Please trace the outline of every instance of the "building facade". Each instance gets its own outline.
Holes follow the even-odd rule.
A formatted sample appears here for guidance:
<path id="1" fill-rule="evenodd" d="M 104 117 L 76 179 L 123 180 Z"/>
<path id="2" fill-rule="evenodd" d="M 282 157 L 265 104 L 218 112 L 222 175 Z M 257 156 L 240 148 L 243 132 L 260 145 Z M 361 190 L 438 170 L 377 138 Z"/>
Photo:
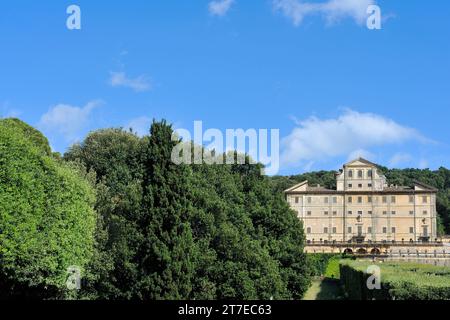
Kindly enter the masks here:
<path id="1" fill-rule="evenodd" d="M 437 237 L 436 189 L 421 183 L 416 183 L 410 186 L 400 186 L 388 185 L 386 178 L 375 164 L 361 158 L 344 165 L 342 169 L 336 174 L 336 190 L 330 190 L 319 185 L 311 186 L 305 181 L 285 191 L 286 198 L 292 209 L 296 211 L 304 226 L 306 237 L 308 243 L 332 243 L 336 242 L 375 243 L 399 243 L 434 242 Z"/>

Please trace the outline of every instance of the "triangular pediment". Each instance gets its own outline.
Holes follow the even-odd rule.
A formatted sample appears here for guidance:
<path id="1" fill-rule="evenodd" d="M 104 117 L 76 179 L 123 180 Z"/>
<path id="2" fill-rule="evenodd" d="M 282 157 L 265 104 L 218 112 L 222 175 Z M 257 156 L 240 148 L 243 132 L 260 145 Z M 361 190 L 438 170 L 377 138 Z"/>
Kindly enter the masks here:
<path id="1" fill-rule="evenodd" d="M 284 191 L 285 193 L 292 192 L 302 192 L 307 191 L 308 185 L 308 181 L 304 181 L 304 182 L 298 184 Z"/>
<path id="2" fill-rule="evenodd" d="M 363 158 L 358 158 L 358 159 L 351 161 L 344 165 L 347 167 L 352 166 L 364 166 L 377 167 L 378 165 L 367 160 Z"/>

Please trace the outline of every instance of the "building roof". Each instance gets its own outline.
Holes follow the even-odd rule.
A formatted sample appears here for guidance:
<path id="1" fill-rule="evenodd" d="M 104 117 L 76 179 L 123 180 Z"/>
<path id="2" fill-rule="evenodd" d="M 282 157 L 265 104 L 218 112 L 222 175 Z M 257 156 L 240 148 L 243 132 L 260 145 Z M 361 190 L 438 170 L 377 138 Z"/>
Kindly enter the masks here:
<path id="1" fill-rule="evenodd" d="M 294 190 L 299 188 L 305 185 L 307 186 L 308 182 L 307 180 L 305 181 L 304 181 L 300 183 L 295 185 L 288 189 L 284 191 L 286 193 L 294 191 Z"/>
<path id="2" fill-rule="evenodd" d="M 388 186 L 383 189 L 383 191 L 389 192 L 406 191 L 414 191 L 414 189 L 413 187 L 403 186 Z"/>
<path id="3" fill-rule="evenodd" d="M 415 179 L 414 184 L 415 186 L 419 186 L 423 188 L 424 189 L 428 189 L 426 190 L 437 192 L 438 190 L 438 189 L 434 187 L 429 185 L 416 180 Z"/>
<path id="4" fill-rule="evenodd" d="M 312 192 L 323 191 L 321 192 L 333 191 L 335 190 L 328 189 L 322 186 L 318 185 L 316 186 L 309 186 L 307 187 L 307 191 Z"/>

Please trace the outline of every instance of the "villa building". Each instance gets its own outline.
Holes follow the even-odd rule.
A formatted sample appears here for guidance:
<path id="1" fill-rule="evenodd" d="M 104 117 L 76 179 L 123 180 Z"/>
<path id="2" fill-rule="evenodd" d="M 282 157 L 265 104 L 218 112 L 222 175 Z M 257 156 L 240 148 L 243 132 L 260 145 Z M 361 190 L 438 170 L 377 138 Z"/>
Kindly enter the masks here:
<path id="1" fill-rule="evenodd" d="M 321 243 L 423 243 L 434 242 L 437 237 L 436 189 L 418 182 L 410 186 L 404 186 L 388 185 L 386 178 L 375 164 L 361 158 L 345 164 L 341 170 L 336 174 L 336 189 L 331 190 L 319 185 L 311 186 L 305 181 L 285 191 L 286 198 L 292 209 L 296 211 L 299 217 L 303 222 L 308 244 Z"/>

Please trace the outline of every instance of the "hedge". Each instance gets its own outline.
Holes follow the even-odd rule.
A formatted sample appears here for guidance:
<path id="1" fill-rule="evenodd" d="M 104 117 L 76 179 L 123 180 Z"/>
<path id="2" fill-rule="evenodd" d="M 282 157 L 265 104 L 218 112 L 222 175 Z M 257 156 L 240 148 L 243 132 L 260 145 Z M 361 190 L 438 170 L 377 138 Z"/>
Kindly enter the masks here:
<path id="1" fill-rule="evenodd" d="M 396 262 L 376 263 L 381 270 L 381 289 L 369 290 L 367 286 L 367 280 L 372 275 L 367 273 L 367 268 L 375 263 L 368 261 L 342 261 L 340 265 L 341 282 L 343 283 L 344 289 L 349 299 L 354 300 L 450 300 L 450 268 L 421 264 Z"/>
<path id="2" fill-rule="evenodd" d="M 311 271 L 311 276 L 315 277 L 328 276 L 332 277 L 333 272 L 336 273 L 335 278 L 339 278 L 335 268 L 330 268 L 330 265 L 334 262 L 340 261 L 342 258 L 342 254 L 315 253 L 313 254 L 308 254 L 307 257 L 308 264 Z"/>

